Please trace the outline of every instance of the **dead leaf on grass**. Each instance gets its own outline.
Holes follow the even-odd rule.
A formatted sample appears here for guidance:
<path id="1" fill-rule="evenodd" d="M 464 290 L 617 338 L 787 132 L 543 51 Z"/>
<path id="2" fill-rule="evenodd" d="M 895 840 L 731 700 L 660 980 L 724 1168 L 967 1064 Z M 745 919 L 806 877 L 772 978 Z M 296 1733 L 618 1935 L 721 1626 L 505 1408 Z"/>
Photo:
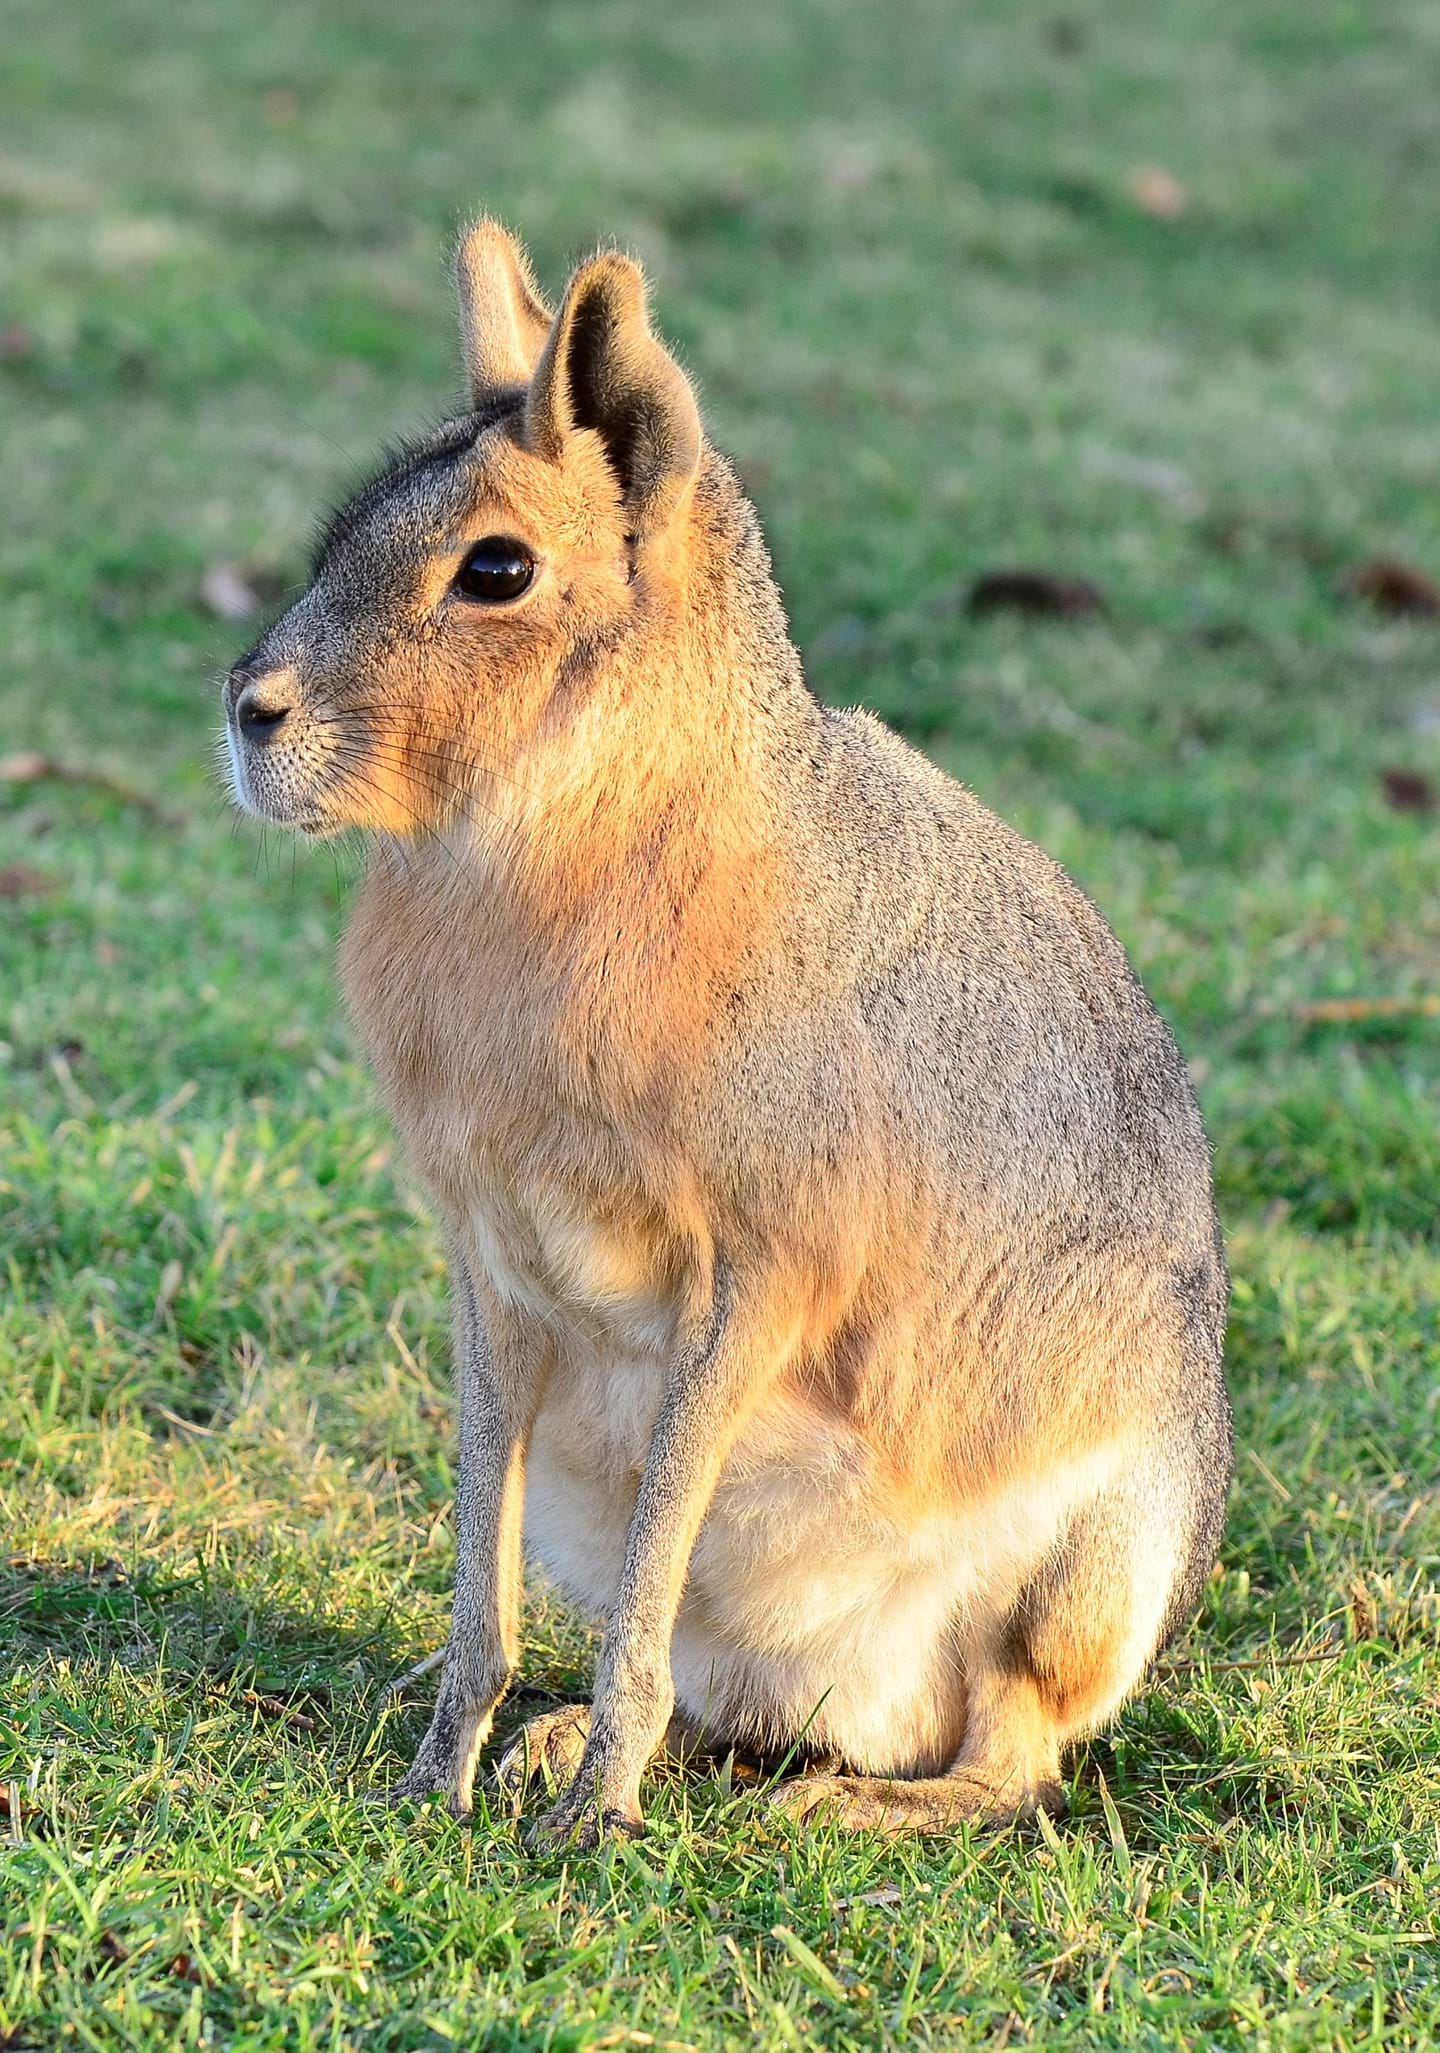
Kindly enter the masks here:
<path id="1" fill-rule="evenodd" d="M 38 345 L 38 339 L 34 331 L 21 321 L 10 321 L 0 328 L 0 364 L 19 363 L 34 353 Z"/>
<path id="2" fill-rule="evenodd" d="M 265 92 L 262 98 L 261 107 L 264 118 L 270 126 L 278 128 L 293 126 L 300 116 L 301 104 L 299 96 L 293 89 L 285 87 L 274 87 Z"/>
<path id="3" fill-rule="evenodd" d="M 21 749 L 0 758 L 0 784 L 27 785 L 50 781 L 88 786 L 122 803 L 134 806 L 160 825 L 175 827 L 184 825 L 184 815 L 167 807 L 152 795 L 101 769 L 58 759 L 32 749 Z"/>
<path id="4" fill-rule="evenodd" d="M 179 1260 L 172 1258 L 163 1269 L 156 1298 L 154 1315 L 157 1320 L 163 1319 L 169 1311 L 180 1289 L 183 1279 L 183 1269 Z"/>
<path id="5" fill-rule="evenodd" d="M 60 880 L 52 873 L 44 871 L 21 861 L 0 866 L 0 899 L 13 901 L 44 895 L 56 889 Z"/>
<path id="6" fill-rule="evenodd" d="M 242 1699 L 265 1718 L 288 1723 L 303 1731 L 314 1731 L 316 1722 L 313 1717 L 276 1697 L 252 1690 L 245 1690 Z"/>
<path id="7" fill-rule="evenodd" d="M 1108 611 L 1104 597 L 1097 586 L 1087 579 L 1064 576 L 1031 567 L 1007 567 L 981 574 L 971 588 L 967 601 L 970 613 L 978 618 L 1002 611 L 1013 611 L 1041 617 L 1073 619 L 1102 616 Z"/>
<path id="8" fill-rule="evenodd" d="M 250 619 L 276 601 L 286 589 L 286 580 L 273 569 L 218 558 L 208 566 L 202 576 L 199 595 L 202 603 L 211 614 L 223 621 L 237 623 Z"/>
<path id="9" fill-rule="evenodd" d="M 897 1884 L 887 1883 L 868 1891 L 836 1897 L 832 1902 L 832 1911 L 840 1911 L 858 1904 L 879 1908 L 896 1905 L 904 1900 L 903 1892 Z"/>
<path id="10" fill-rule="evenodd" d="M 261 601 L 238 564 L 227 560 L 217 560 L 206 568 L 201 581 L 200 596 L 205 607 L 218 619 L 233 622 L 245 621 L 259 611 Z"/>
<path id="11" fill-rule="evenodd" d="M 1384 797 L 1392 809 L 1403 812 L 1432 813 L 1440 806 L 1440 795 L 1433 780 L 1423 773 L 1400 767 L 1387 767 L 1380 769 L 1379 779 Z"/>
<path id="12" fill-rule="evenodd" d="M 1159 165 L 1143 165 L 1133 170 L 1127 181 L 1127 188 L 1132 199 L 1142 212 L 1155 219 L 1173 221 L 1180 219 L 1189 211 L 1190 197 L 1186 189 L 1170 171 Z"/>
<path id="13" fill-rule="evenodd" d="M 1361 1024 L 1372 1021 L 1440 1017 L 1440 996 L 1432 994 L 1396 994 L 1371 997 L 1334 998 L 1299 1002 L 1290 1008 L 1292 1017 L 1302 1024 Z"/>
<path id="14" fill-rule="evenodd" d="M 1358 566 L 1345 580 L 1345 588 L 1351 595 L 1365 600 L 1378 611 L 1397 616 L 1440 618 L 1440 585 L 1426 573 L 1396 557 L 1378 554 Z"/>

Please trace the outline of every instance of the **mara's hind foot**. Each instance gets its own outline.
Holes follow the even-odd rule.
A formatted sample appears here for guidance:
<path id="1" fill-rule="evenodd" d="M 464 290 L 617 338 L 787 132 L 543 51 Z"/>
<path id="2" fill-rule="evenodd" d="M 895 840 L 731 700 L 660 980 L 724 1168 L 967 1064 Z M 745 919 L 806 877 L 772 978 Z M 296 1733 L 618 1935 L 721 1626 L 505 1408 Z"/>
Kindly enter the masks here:
<path id="1" fill-rule="evenodd" d="M 1048 1781 L 1035 1788 L 1000 1785 L 959 1768 L 945 1776 L 916 1780 L 816 1772 L 789 1779 L 771 1793 L 768 1803 L 797 1821 L 834 1822 L 847 1830 L 937 1833 L 965 1820 L 997 1826 L 1033 1816 L 1038 1809 L 1057 1816 L 1065 1809 L 1065 1795 L 1058 1781 Z"/>

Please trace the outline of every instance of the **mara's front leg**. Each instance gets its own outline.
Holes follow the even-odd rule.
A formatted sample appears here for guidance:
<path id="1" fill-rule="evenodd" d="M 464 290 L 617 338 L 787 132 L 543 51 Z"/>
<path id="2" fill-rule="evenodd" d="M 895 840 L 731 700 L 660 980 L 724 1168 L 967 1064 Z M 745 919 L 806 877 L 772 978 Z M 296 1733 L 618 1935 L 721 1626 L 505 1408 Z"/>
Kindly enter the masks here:
<path id="1" fill-rule="evenodd" d="M 451 1263 L 459 1437 L 455 1516 L 457 1557 L 452 1619 L 439 1694 L 432 1720 L 409 1772 L 389 1793 L 393 1798 L 444 1795 L 458 1818 L 470 1812 L 477 1758 L 518 1661 L 525 1456 L 552 1355 L 542 1335 L 521 1323 L 489 1296 L 482 1303 L 471 1271 L 457 1249 Z"/>
<path id="2" fill-rule="evenodd" d="M 619 1588 L 602 1646 L 584 1750 L 570 1786 L 535 1828 L 533 1838 L 541 1843 L 577 1835 L 582 1846 L 593 1846 L 607 1830 L 635 1834 L 642 1828 L 639 1795 L 642 1772 L 665 1736 L 674 1707 L 671 1639 L 692 1549 L 722 1465 L 757 1381 L 764 1356 L 753 1320 L 742 1315 L 731 1278 L 719 1270 L 706 1323 L 680 1346 L 670 1366 L 629 1529 Z"/>

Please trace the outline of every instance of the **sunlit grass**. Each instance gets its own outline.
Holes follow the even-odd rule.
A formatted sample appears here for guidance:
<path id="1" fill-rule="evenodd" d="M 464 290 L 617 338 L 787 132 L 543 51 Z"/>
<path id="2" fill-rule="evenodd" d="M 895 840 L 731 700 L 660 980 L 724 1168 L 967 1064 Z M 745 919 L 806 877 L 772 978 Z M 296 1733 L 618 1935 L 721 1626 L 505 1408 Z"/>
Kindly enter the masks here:
<path id="1" fill-rule="evenodd" d="M 1426 11 L 1210 5 L 871 9 L 818 0 L 697 11 L 565 1 L 508 18 L 441 0 L 408 10 L 117 3 L 71 12 L 17 0 L 0 43 L 1 754 L 30 749 L 159 801 L 159 813 L 85 781 L 1 783 L 0 1164 L 0 1507 L 0 2046 L 434 2048 L 1024 2046 L 1418 2048 L 1440 2038 L 1440 1242 L 1440 1023 L 1424 1008 L 1317 1023 L 1315 999 L 1424 998 L 1440 989 L 1440 836 L 1434 816 L 1387 805 L 1378 773 L 1399 764 L 1440 779 L 1440 624 L 1378 615 L 1348 591 L 1349 572 L 1380 550 L 1440 573 L 1440 438 L 1434 423 L 1433 23 Z M 662 315 L 757 496 L 816 686 L 878 707 L 1063 859 L 1117 925 L 1190 1056 L 1211 1126 L 1237 1292 L 1230 1353 L 1239 1441 L 1233 1516 L 1202 1618 L 1112 1732 L 1073 1762 L 1071 1816 L 1052 1829 L 888 1843 L 777 1824 L 741 1780 L 657 1771 L 648 1839 L 589 1858 L 523 1855 L 507 1818 L 376 1812 L 358 1799 L 397 1773 L 424 1726 L 429 1682 L 393 1701 L 387 1684 L 445 1635 L 451 1479 L 442 1262 L 338 1021 L 330 960 L 351 867 L 234 826 L 206 777 L 216 676 L 247 635 L 200 604 L 205 567 L 224 558 L 276 590 L 301 574 L 308 522 L 382 438 L 442 406 L 454 375 L 440 252 L 455 214 L 484 202 L 523 227 L 553 288 L 567 253 L 614 233 L 650 258 Z M 969 618 L 963 598 L 978 569 L 1017 562 L 1095 580 L 1109 611 L 1083 623 Z M 526 1688 L 561 1696 L 586 1686 L 588 1636 L 539 1592 L 527 1625 Z M 1157 167 L 1182 188 L 1174 219 L 1145 211 Z"/>

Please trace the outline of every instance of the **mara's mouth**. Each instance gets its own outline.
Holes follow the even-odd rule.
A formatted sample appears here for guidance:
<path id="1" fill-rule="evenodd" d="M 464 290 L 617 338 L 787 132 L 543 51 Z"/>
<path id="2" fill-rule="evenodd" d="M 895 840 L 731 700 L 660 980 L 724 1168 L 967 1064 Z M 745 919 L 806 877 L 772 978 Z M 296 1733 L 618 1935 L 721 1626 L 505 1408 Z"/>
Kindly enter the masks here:
<path id="1" fill-rule="evenodd" d="M 269 737 L 256 740 L 227 720 L 224 737 L 228 781 L 238 809 L 263 825 L 294 833 L 310 841 L 322 841 L 352 830 L 409 838 L 432 831 L 446 810 L 447 790 L 436 788 L 437 780 L 401 773 L 378 748 L 371 758 L 356 759 L 354 750 L 328 748 L 304 728 L 292 738 Z"/>
<path id="2" fill-rule="evenodd" d="M 270 745 L 257 745 L 237 730 L 233 720 L 226 720 L 225 744 L 232 795 L 240 810 L 264 824 L 307 834 L 321 832 L 328 823 L 313 794 L 296 789 L 295 765 L 277 757 Z"/>

